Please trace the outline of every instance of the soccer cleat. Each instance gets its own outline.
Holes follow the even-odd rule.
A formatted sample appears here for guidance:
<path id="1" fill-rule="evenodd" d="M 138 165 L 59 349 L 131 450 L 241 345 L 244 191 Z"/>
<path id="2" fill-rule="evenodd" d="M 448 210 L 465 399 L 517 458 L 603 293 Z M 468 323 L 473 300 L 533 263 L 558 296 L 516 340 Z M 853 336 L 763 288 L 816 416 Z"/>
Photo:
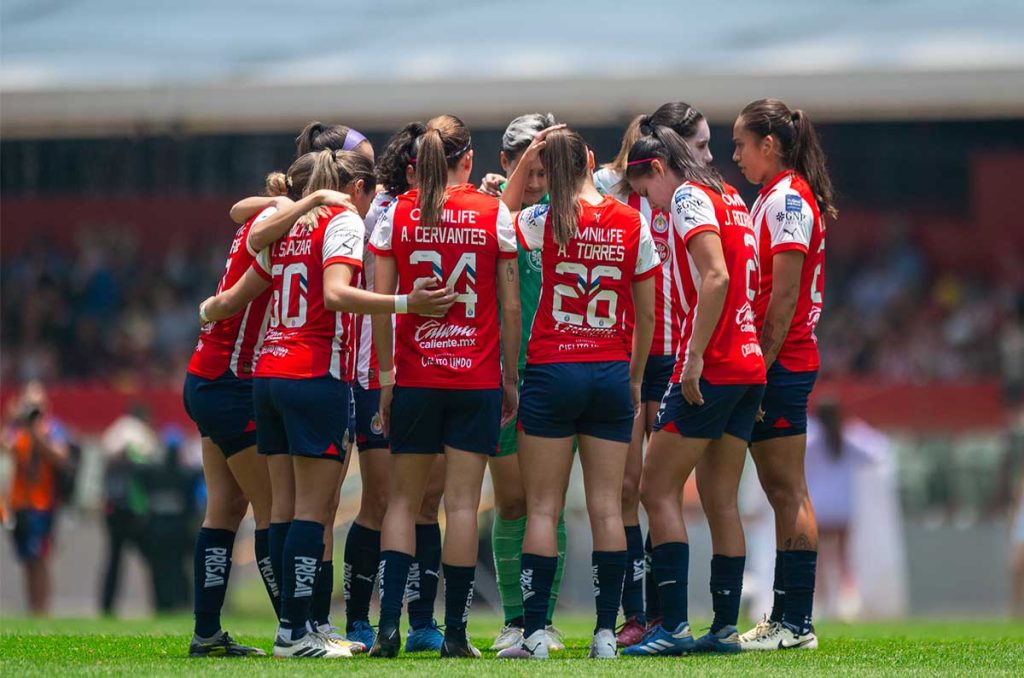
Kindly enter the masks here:
<path id="1" fill-rule="evenodd" d="M 622 654 L 629 656 L 676 656 L 692 652 L 694 648 L 694 642 L 688 622 L 682 622 L 675 630 L 670 631 L 660 624 L 648 631 L 641 642 L 624 649 Z"/>
<path id="2" fill-rule="evenodd" d="M 780 643 L 785 629 L 781 623 L 764 620 L 753 629 L 740 637 L 741 651 L 768 651 L 781 649 Z"/>
<path id="3" fill-rule="evenodd" d="M 431 651 L 435 652 L 441 650 L 445 639 L 443 634 L 439 629 L 436 620 L 431 620 L 430 625 L 419 629 L 411 629 L 408 634 L 406 639 L 404 651 L 408 653 Z"/>
<path id="4" fill-rule="evenodd" d="M 615 633 L 612 629 L 600 629 L 594 634 L 590 648 L 589 658 L 600 659 L 613 659 L 617 658 L 617 645 Z"/>
<path id="5" fill-rule="evenodd" d="M 639 643 L 642 639 L 647 630 L 646 625 L 642 623 L 638 617 L 633 616 L 624 622 L 617 630 L 616 640 L 619 647 L 627 647 Z"/>
<path id="6" fill-rule="evenodd" d="M 397 627 L 386 628 L 381 627 L 367 656 L 374 657 L 393 658 L 398 656 L 401 644 L 401 637 Z"/>
<path id="7" fill-rule="evenodd" d="M 694 652 L 713 653 L 736 653 L 741 651 L 741 645 L 739 636 L 736 626 L 729 625 L 714 633 L 710 631 L 694 641 Z"/>
<path id="8" fill-rule="evenodd" d="M 338 631 L 337 627 L 330 624 L 322 624 L 317 626 L 316 630 L 325 636 L 332 642 L 343 647 L 348 648 L 353 655 L 366 652 L 368 646 L 361 642 L 353 641 L 342 636 Z"/>
<path id="9" fill-rule="evenodd" d="M 813 626 L 808 627 L 807 633 L 801 633 L 793 627 L 784 623 L 780 625 L 783 630 L 778 645 L 778 649 L 789 650 L 799 649 L 808 650 L 818 649 L 818 641 Z"/>
<path id="10" fill-rule="evenodd" d="M 471 658 L 478 659 L 482 656 L 480 651 L 470 643 L 468 637 L 464 636 L 461 638 L 443 638 L 440 648 L 440 656 L 443 658 Z"/>
<path id="11" fill-rule="evenodd" d="M 242 645 L 233 640 L 227 632 L 221 631 L 210 639 L 204 639 L 194 635 L 190 644 L 189 651 L 189 657 L 231 657 L 266 656 L 266 652 L 259 648 Z"/>
<path id="12" fill-rule="evenodd" d="M 523 628 L 512 625 L 504 625 L 490 649 L 492 650 L 499 651 L 521 644 L 524 639 L 523 632 Z"/>
<path id="13" fill-rule="evenodd" d="M 375 641 L 376 634 L 369 622 L 364 620 L 354 621 L 346 635 L 347 640 L 361 644 L 366 648 L 372 647 Z"/>
<path id="14" fill-rule="evenodd" d="M 552 624 L 545 627 L 544 630 L 548 637 L 548 651 L 557 652 L 565 650 L 564 639 L 564 634 Z"/>
<path id="15" fill-rule="evenodd" d="M 548 659 L 549 653 L 549 649 L 548 645 L 549 639 L 547 632 L 543 629 L 539 629 L 526 638 L 519 644 L 505 649 L 496 654 L 498 658 L 507 659 L 531 659 L 544 660 Z"/>
<path id="16" fill-rule="evenodd" d="M 281 659 L 286 658 L 312 658 L 325 659 L 348 658 L 353 656 L 351 650 L 336 644 L 323 634 L 317 631 L 309 631 L 301 638 L 294 641 L 283 638 L 278 634 L 274 641 L 273 657 Z"/>

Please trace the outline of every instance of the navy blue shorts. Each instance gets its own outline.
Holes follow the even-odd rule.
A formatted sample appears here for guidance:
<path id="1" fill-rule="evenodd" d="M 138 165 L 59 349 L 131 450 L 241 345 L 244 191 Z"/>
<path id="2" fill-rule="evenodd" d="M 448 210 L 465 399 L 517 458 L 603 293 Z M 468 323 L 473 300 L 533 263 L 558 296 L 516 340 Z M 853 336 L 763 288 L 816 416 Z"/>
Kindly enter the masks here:
<path id="1" fill-rule="evenodd" d="M 700 389 L 705 402 L 697 407 L 686 402 L 679 383 L 672 383 L 662 400 L 654 426 L 655 431 L 664 430 L 678 433 L 687 438 L 701 438 L 717 440 L 725 433 L 749 442 L 759 406 L 764 392 L 764 385 L 714 385 L 701 378 Z"/>
<path id="2" fill-rule="evenodd" d="M 51 549 L 53 525 L 53 512 L 30 509 L 15 511 L 13 537 L 18 558 L 23 561 L 30 561 L 46 557 Z"/>
<path id="3" fill-rule="evenodd" d="M 559 438 L 581 435 L 621 442 L 631 441 L 634 415 L 629 382 L 629 363 L 624 361 L 604 362 L 562 363 L 527 365 L 524 372 L 520 401 L 519 428 L 529 435 L 548 438 Z"/>
<path id="4" fill-rule="evenodd" d="M 379 415 L 380 393 L 379 389 L 365 389 L 356 383 L 352 389 L 354 401 L 354 427 L 356 434 L 356 443 L 360 452 L 376 449 L 387 449 L 390 445 L 388 438 L 384 434 L 382 422 Z"/>
<path id="5" fill-rule="evenodd" d="M 753 432 L 752 441 L 757 442 L 774 438 L 806 434 L 807 428 L 808 399 L 816 380 L 817 371 L 792 372 L 783 367 L 777 361 L 767 372 L 767 385 L 761 406 L 765 413 L 763 421 L 756 423 Z"/>
<path id="6" fill-rule="evenodd" d="M 183 392 L 184 407 L 188 415 L 196 424 L 201 436 L 209 438 L 218 446 L 225 456 L 229 457 L 257 443 L 252 380 L 239 378 L 229 371 L 214 380 L 208 379 L 190 373 L 186 375 Z"/>
<path id="7" fill-rule="evenodd" d="M 497 453 L 503 395 L 501 389 L 449 389 L 406 387 L 395 385 L 390 420 L 390 440 L 393 453 L 437 454 L 443 452 L 445 447 L 493 456 Z"/>
<path id="8" fill-rule="evenodd" d="M 645 402 L 660 402 L 668 388 L 675 366 L 676 360 L 674 356 L 650 356 L 645 366 L 641 392 L 641 400 Z"/>
<path id="9" fill-rule="evenodd" d="M 258 451 L 263 454 L 287 454 L 344 461 L 346 455 L 351 397 L 348 384 L 327 375 L 319 378 L 295 379 L 267 377 L 253 377 L 253 391 L 256 411 Z"/>

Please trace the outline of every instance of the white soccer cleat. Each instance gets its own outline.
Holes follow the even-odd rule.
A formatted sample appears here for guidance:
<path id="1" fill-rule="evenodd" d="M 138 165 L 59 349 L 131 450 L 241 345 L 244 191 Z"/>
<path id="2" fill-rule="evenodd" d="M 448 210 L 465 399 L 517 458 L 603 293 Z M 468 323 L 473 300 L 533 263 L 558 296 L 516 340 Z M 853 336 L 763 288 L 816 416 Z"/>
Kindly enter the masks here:
<path id="1" fill-rule="evenodd" d="M 784 629 L 781 623 L 769 620 L 766 616 L 753 628 L 740 636 L 740 646 L 742 651 L 767 651 L 780 649 L 779 645 Z"/>
<path id="2" fill-rule="evenodd" d="M 497 658 L 508 659 L 529 659 L 546 660 L 549 656 L 548 646 L 549 638 L 547 633 L 543 628 L 536 631 L 526 638 L 520 644 L 504 649 L 497 654 Z"/>
<path id="3" fill-rule="evenodd" d="M 812 626 L 807 633 L 801 634 L 783 625 L 783 633 L 778 645 L 779 649 L 790 650 L 813 650 L 818 648 L 818 640 Z"/>
<path id="4" fill-rule="evenodd" d="M 523 629 L 519 627 L 510 625 L 505 625 L 501 630 L 491 647 L 490 650 L 500 651 L 520 644 L 524 641 Z"/>
<path id="5" fill-rule="evenodd" d="M 543 631 L 548 635 L 548 650 L 552 652 L 557 652 L 565 650 L 564 639 L 564 634 L 553 625 L 547 625 Z"/>
<path id="6" fill-rule="evenodd" d="M 353 655 L 363 653 L 367 651 L 366 646 L 361 642 L 349 640 L 340 634 L 338 628 L 330 624 L 317 625 L 317 631 L 323 635 L 329 640 L 337 645 L 347 648 Z"/>
<path id="7" fill-rule="evenodd" d="M 305 658 L 328 659 L 351 658 L 353 655 L 351 650 L 335 643 L 326 636 L 317 631 L 310 631 L 300 639 L 293 641 L 283 638 L 279 635 L 274 639 L 273 658 Z"/>
<path id="8" fill-rule="evenodd" d="M 614 630 L 610 629 L 599 629 L 593 637 L 590 649 L 589 657 L 595 659 L 613 659 L 617 658 L 617 642 Z"/>

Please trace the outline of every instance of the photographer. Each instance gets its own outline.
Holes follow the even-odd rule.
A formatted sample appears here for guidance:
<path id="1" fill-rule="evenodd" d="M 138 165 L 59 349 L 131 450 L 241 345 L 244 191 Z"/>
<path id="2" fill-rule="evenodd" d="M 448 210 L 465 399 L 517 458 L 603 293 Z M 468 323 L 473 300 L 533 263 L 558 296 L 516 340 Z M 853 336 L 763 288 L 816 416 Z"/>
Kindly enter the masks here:
<path id="1" fill-rule="evenodd" d="M 5 432 L 2 450 L 13 457 L 14 471 L 9 500 L 14 519 L 13 535 L 17 554 L 24 568 L 28 609 L 33 615 L 43 615 L 48 611 L 50 594 L 49 559 L 55 513 L 59 505 L 61 475 L 70 462 L 67 440 L 60 426 L 49 414 L 49 405 L 45 390 L 40 382 L 31 382 L 26 385 L 15 411 L 14 419 Z"/>

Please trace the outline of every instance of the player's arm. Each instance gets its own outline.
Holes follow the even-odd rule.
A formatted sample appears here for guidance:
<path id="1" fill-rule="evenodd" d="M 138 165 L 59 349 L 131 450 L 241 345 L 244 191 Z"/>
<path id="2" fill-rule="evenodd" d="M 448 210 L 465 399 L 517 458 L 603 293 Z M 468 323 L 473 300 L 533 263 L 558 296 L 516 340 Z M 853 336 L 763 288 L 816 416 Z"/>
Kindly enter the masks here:
<path id="1" fill-rule="evenodd" d="M 234 204 L 229 211 L 229 215 L 232 221 L 237 224 L 242 224 L 268 207 L 274 207 L 278 210 L 282 210 L 293 204 L 292 200 L 285 196 L 265 197 L 267 196 L 251 196 L 242 199 Z"/>
<path id="2" fill-rule="evenodd" d="M 457 298 L 456 294 L 450 293 L 443 287 L 437 287 L 437 279 L 425 278 L 416 281 L 412 292 L 407 295 L 381 294 L 356 287 L 351 284 L 355 269 L 351 264 L 334 264 L 327 267 L 324 272 L 324 307 L 331 311 L 390 316 L 394 313 L 412 313 L 439 316 L 444 315 Z"/>
<path id="3" fill-rule="evenodd" d="M 655 317 L 654 313 L 655 299 L 655 280 L 653 276 L 647 276 L 641 279 L 634 279 L 632 286 L 632 292 L 634 308 L 634 318 L 633 341 L 630 363 L 630 382 L 636 414 L 640 413 L 640 393 L 646 366 L 653 338 Z"/>
<path id="4" fill-rule="evenodd" d="M 501 258 L 498 263 L 497 286 L 501 315 L 500 333 L 502 352 L 502 376 L 503 400 L 501 425 L 505 426 L 515 418 L 518 408 L 518 385 L 519 381 L 518 360 L 520 350 L 522 326 L 518 265 L 517 258 Z"/>
<path id="5" fill-rule="evenodd" d="M 523 153 L 515 169 L 508 177 L 504 191 L 501 196 L 501 201 L 511 210 L 515 211 L 521 208 L 527 180 L 532 163 L 543 149 L 546 144 L 546 136 L 552 131 L 565 128 L 566 124 L 557 124 L 543 130 L 536 135 L 531 143 Z"/>
<path id="6" fill-rule="evenodd" d="M 199 314 L 201 322 L 205 324 L 229 318 L 239 313 L 253 300 L 268 288 L 271 282 L 269 271 L 259 267 L 259 263 L 254 263 L 232 287 L 204 301 L 200 306 Z"/>
<path id="7" fill-rule="evenodd" d="M 66 443 L 52 435 L 52 428 L 49 422 L 42 416 L 37 416 L 30 426 L 30 430 L 35 451 L 46 461 L 51 465 L 59 467 L 65 464 L 69 458 L 69 452 Z"/>
<path id="8" fill-rule="evenodd" d="M 700 231 L 690 238 L 686 247 L 695 264 L 701 279 L 693 329 L 686 353 L 682 378 L 683 395 L 690 404 L 703 405 L 703 398 L 699 389 L 699 381 L 703 368 L 703 356 L 721 316 L 728 290 L 729 278 L 720 236 L 717 231 Z"/>
<path id="9" fill-rule="evenodd" d="M 356 208 L 351 203 L 347 194 L 327 189 L 320 189 L 292 203 L 284 209 L 280 209 L 274 214 L 266 219 L 254 224 L 249 233 L 247 246 L 250 252 L 258 252 L 272 244 L 289 232 L 298 219 L 312 209 L 322 206 L 326 207 L 333 206 L 345 207 L 357 214 Z"/>
<path id="10" fill-rule="evenodd" d="M 379 412 L 385 436 L 390 435 L 390 415 L 393 386 L 395 382 L 393 345 L 394 341 L 393 317 L 389 315 L 371 315 L 371 322 L 373 341 L 378 359 L 379 379 L 381 385 L 379 403 Z M 374 289 L 384 294 L 392 294 L 397 291 L 398 275 L 396 262 L 393 256 L 378 256 L 375 268 Z"/>
<path id="11" fill-rule="evenodd" d="M 799 295 L 801 275 L 806 253 L 795 248 L 774 253 L 772 261 L 772 287 L 760 339 L 765 364 L 768 368 L 775 362 L 791 326 Z"/>

